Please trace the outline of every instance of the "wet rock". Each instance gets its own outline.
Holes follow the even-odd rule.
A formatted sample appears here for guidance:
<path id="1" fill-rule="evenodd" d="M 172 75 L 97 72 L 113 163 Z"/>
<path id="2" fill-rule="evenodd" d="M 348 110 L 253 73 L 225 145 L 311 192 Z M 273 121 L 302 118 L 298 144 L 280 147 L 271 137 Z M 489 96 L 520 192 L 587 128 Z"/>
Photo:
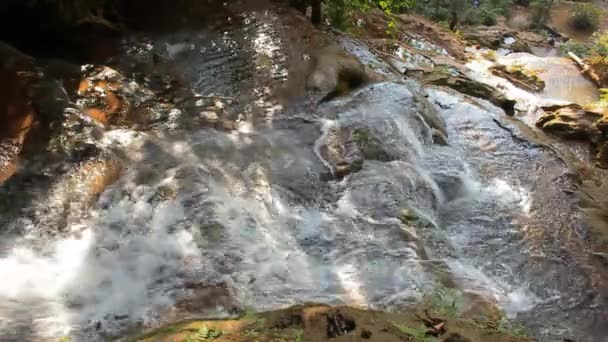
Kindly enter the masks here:
<path id="1" fill-rule="evenodd" d="M 355 128 L 352 132 L 350 137 L 355 143 L 361 153 L 366 160 L 370 160 L 387 161 L 395 160 L 395 158 L 387 152 L 384 148 L 382 143 L 369 128 Z"/>
<path id="2" fill-rule="evenodd" d="M 463 303 L 461 308 L 462 316 L 471 319 L 478 319 L 492 321 L 500 321 L 504 316 L 504 314 L 497 302 L 496 302 L 485 296 L 478 294 L 469 292 L 463 294 L 462 299 Z"/>
<path id="3" fill-rule="evenodd" d="M 361 170 L 363 166 L 364 157 L 357 145 L 353 135 L 354 131 L 350 128 L 339 127 L 333 129 L 327 134 L 325 143 L 321 146 L 321 155 L 330 165 L 335 176 L 341 178 Z M 364 140 L 360 132 L 358 140 Z"/>
<path id="4" fill-rule="evenodd" d="M 430 220 L 420 213 L 414 210 L 409 208 L 405 208 L 400 211 L 398 217 L 401 222 L 406 225 L 411 226 L 428 227 L 432 227 L 433 223 Z"/>
<path id="5" fill-rule="evenodd" d="M 87 185 L 88 189 L 89 190 L 84 192 L 93 198 L 105 191 L 105 189 L 118 180 L 121 173 L 122 167 L 119 160 L 107 158 L 109 159 L 94 160 L 84 163 L 79 171 L 81 175 L 84 179 Z"/>
<path id="6" fill-rule="evenodd" d="M 323 158 L 331 165 L 334 176 L 341 178 L 347 175 L 360 171 L 363 166 L 364 160 L 374 160 L 386 162 L 398 159 L 386 150 L 378 136 L 373 130 L 367 127 L 348 127 L 339 127 L 331 129 L 326 136 L 325 141 L 321 147 L 320 151 Z"/>
<path id="7" fill-rule="evenodd" d="M 453 89 L 467 95 L 487 100 L 504 110 L 506 114 L 513 115 L 516 101 L 507 98 L 496 89 L 482 83 L 473 80 L 465 75 L 461 72 L 452 68 L 446 67 L 438 68 L 424 77 L 425 83 L 440 86 L 445 86 Z"/>
<path id="8" fill-rule="evenodd" d="M 423 96 L 419 94 L 415 94 L 413 100 L 418 106 L 420 110 L 418 112 L 433 131 L 434 142 L 444 145 L 443 140 L 447 145 L 447 139 L 448 135 L 445 122 L 443 118 L 439 113 L 435 106 L 434 106 Z"/>
<path id="9" fill-rule="evenodd" d="M 327 95 L 324 98 L 329 99 L 341 95 L 366 83 L 368 79 L 364 65 L 358 60 L 337 46 L 330 46 L 323 49 L 318 55 L 314 57 L 311 70 L 307 80 L 307 88 L 320 91 Z"/>
<path id="10" fill-rule="evenodd" d="M 433 143 L 436 144 L 441 145 L 443 146 L 448 145 L 448 139 L 443 133 L 443 132 L 437 130 L 433 130 Z"/>
<path id="11" fill-rule="evenodd" d="M 232 313 L 237 313 L 241 311 L 241 307 L 236 300 L 233 292 L 227 284 L 223 283 L 215 285 L 205 284 L 197 282 L 190 282 L 185 284 L 185 288 L 189 290 L 191 294 L 188 298 L 180 301 L 175 306 L 176 312 L 173 313 L 178 317 L 185 317 L 189 314 L 198 313 L 204 313 L 211 310 L 216 310 L 218 307 Z"/>
<path id="12" fill-rule="evenodd" d="M 495 50 L 501 47 L 505 38 L 510 35 L 510 32 L 505 31 L 505 29 L 501 27 L 495 26 L 472 26 L 470 27 L 466 27 L 462 32 L 464 38 L 468 41 L 475 44 Z"/>
<path id="13" fill-rule="evenodd" d="M 536 125 L 544 130 L 561 137 L 571 139 L 578 139 L 583 140 L 592 139 L 600 134 L 600 131 L 596 125 L 597 121 L 602 118 L 600 114 L 586 110 L 580 106 L 574 104 L 561 107 L 545 107 L 542 109 L 546 112 L 538 119 Z"/>
<path id="14" fill-rule="evenodd" d="M 18 158 L 21 153 L 25 141 L 36 118 L 36 114 L 31 102 L 28 91 L 30 81 L 28 75 L 32 75 L 33 65 L 33 58 L 22 53 L 18 50 L 7 44 L 0 42 L 0 167 L 0 184 L 11 177 L 17 169 Z"/>
<path id="15" fill-rule="evenodd" d="M 521 52 L 532 53 L 532 50 L 528 43 L 522 39 L 517 39 L 511 46 L 510 44 L 510 49 L 514 52 Z"/>
<path id="16" fill-rule="evenodd" d="M 545 87 L 545 83 L 539 76 L 532 72 L 524 70 L 523 67 L 515 67 L 513 66 L 509 67 L 502 65 L 493 66 L 490 71 L 495 75 L 506 79 L 518 87 L 529 91 L 536 92 L 542 91 Z"/>
<path id="17" fill-rule="evenodd" d="M 154 94 L 150 90 L 140 86 L 135 82 L 128 79 L 117 71 L 108 67 L 102 66 L 88 66 L 83 69 L 83 78 L 80 83 L 77 91 L 79 98 L 78 103 L 83 109 L 86 114 L 97 121 L 103 124 L 129 126 L 136 124 L 145 124 L 151 121 L 151 111 L 143 110 L 145 103 L 153 98 Z"/>
<path id="18" fill-rule="evenodd" d="M 596 156 L 596 166 L 603 169 L 608 169 L 608 142 L 604 142 L 606 143 L 601 144 L 599 148 L 598 147 L 598 152 Z"/>
<path id="19" fill-rule="evenodd" d="M 602 113 L 602 117 L 597 121 L 596 122 L 596 127 L 601 131 L 604 136 L 608 135 L 608 113 L 594 110 L 590 110 L 593 112 L 598 114 Z"/>

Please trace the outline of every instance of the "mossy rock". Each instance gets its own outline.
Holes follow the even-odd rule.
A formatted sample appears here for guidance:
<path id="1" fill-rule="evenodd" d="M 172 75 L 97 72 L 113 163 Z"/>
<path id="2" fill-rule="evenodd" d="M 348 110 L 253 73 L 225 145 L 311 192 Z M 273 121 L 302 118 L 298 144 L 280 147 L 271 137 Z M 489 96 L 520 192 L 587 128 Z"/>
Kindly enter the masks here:
<path id="1" fill-rule="evenodd" d="M 507 115 L 514 115 L 516 101 L 506 98 L 506 96 L 494 88 L 485 84 L 473 80 L 454 68 L 446 67 L 442 68 L 438 68 L 434 71 L 425 75 L 424 79 L 425 83 L 438 86 L 443 86 L 448 87 L 466 95 L 490 101 L 493 104 L 504 110 Z"/>
<path id="2" fill-rule="evenodd" d="M 493 67 L 489 70 L 495 75 L 507 79 L 516 86 L 522 89 L 533 92 L 539 92 L 543 90 L 547 84 L 539 77 L 535 71 L 525 69 L 520 66 L 510 66 L 498 65 Z"/>

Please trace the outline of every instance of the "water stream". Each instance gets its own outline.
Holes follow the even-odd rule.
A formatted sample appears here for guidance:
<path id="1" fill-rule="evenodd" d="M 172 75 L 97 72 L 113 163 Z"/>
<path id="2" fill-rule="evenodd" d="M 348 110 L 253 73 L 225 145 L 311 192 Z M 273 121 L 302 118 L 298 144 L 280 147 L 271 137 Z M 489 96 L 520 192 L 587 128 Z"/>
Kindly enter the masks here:
<path id="1" fill-rule="evenodd" d="M 42 191 L 35 178 L 19 189 L 3 186 L 2 195 L 10 199 L 29 193 L 28 207 L 13 207 L 5 218 L 0 257 L 0 341 L 51 341 L 69 334 L 76 341 L 99 341 L 119 336 L 137 327 L 152 327 L 172 319 L 191 316 L 227 316 L 247 309 L 264 310 L 310 301 L 394 310 L 405 308 L 448 280 L 462 290 L 475 292 L 504 309 L 508 316 L 519 320 L 545 342 L 573 336 L 578 341 L 605 342 L 608 309 L 603 272 L 588 265 L 587 236 L 564 163 L 552 152 L 515 138 L 517 127 L 506 130 L 495 122 L 505 114 L 494 106 L 444 89 L 422 87 L 414 81 L 375 83 L 316 107 L 305 100 L 286 107 L 272 90 L 289 79 L 288 60 L 309 58 L 289 51 L 281 18 L 271 10 L 234 16 L 216 29 L 144 37 L 136 35 L 125 40 L 124 55 L 116 57 L 118 65 L 130 65 L 149 57 L 151 50 L 178 67 L 184 81 L 202 97 L 216 95 L 223 100 L 214 104 L 238 123 L 232 132 L 182 123 L 202 112 L 196 97 L 184 99 L 184 108 L 170 111 L 169 119 L 144 131 L 113 127 L 91 138 L 91 143 L 123 164 L 120 178 L 91 203 L 74 176 L 53 178 L 49 190 Z M 362 169 L 341 179 L 334 177 L 323 152 L 336 132 L 357 132 L 376 153 L 364 153 Z M 433 111 L 447 127 L 448 146 L 433 144 Z M 402 223 L 403 209 L 415 216 L 417 223 Z M 570 93 L 549 86 L 547 96 Z M 362 53 L 374 58 L 361 44 Z"/>

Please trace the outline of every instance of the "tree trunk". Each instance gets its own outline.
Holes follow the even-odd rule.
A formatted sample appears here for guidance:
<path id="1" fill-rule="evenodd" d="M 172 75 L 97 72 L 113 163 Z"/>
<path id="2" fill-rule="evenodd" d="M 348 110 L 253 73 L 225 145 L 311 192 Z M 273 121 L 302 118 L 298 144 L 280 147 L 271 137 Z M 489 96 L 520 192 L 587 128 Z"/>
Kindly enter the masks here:
<path id="1" fill-rule="evenodd" d="M 602 87 L 602 83 L 601 79 L 597 73 L 595 73 L 593 69 L 579 57 L 575 54 L 569 50 L 568 55 L 577 65 L 578 65 L 581 70 L 581 73 L 584 75 L 593 82 L 599 87 Z"/>
<path id="2" fill-rule="evenodd" d="M 458 14 L 456 11 L 452 11 L 451 16 L 451 21 L 450 19 L 449 27 L 451 31 L 455 31 L 456 28 L 459 22 Z"/>
<path id="3" fill-rule="evenodd" d="M 315 25 L 320 25 L 322 20 L 321 9 L 321 0 L 312 0 L 311 4 L 312 8 L 311 15 L 311 22 Z"/>

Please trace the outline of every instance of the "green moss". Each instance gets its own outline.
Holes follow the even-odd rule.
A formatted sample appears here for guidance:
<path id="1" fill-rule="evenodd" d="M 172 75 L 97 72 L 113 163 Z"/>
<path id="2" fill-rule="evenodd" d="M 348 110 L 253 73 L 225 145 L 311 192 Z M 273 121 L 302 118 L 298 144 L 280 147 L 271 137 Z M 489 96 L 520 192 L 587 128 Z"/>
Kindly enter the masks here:
<path id="1" fill-rule="evenodd" d="M 395 323 L 393 323 L 400 331 L 412 337 L 413 337 L 415 342 L 439 342 L 440 340 L 434 337 L 428 336 L 426 336 L 426 330 L 421 328 L 415 328 L 404 325 L 400 325 Z"/>
<path id="2" fill-rule="evenodd" d="M 452 318 L 459 316 L 460 312 L 459 307 L 461 307 L 464 298 L 459 290 L 443 287 L 438 287 L 430 294 L 424 297 L 424 303 L 429 309 L 440 315 Z"/>
<path id="3" fill-rule="evenodd" d="M 519 323 L 507 320 L 508 319 L 503 319 L 498 322 L 498 327 L 497 325 L 496 331 L 510 335 L 516 337 L 526 338 L 530 335 L 525 327 Z"/>
<path id="4" fill-rule="evenodd" d="M 222 336 L 223 332 L 220 330 L 211 329 L 206 326 L 204 326 L 193 334 L 186 337 L 185 342 L 201 342 L 212 341 Z"/>

